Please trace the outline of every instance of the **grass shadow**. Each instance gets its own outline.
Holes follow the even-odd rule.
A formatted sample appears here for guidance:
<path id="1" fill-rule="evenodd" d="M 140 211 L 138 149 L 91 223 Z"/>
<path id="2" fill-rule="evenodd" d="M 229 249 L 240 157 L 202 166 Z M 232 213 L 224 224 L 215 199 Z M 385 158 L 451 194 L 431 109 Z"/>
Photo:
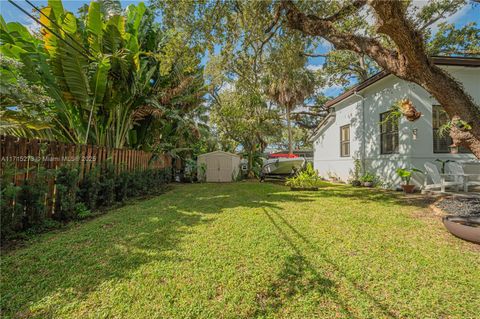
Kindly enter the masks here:
<path id="1" fill-rule="evenodd" d="M 256 208 L 260 207 L 277 208 L 282 201 L 303 202 L 312 200 L 305 196 L 281 193 L 278 186 L 266 187 L 257 183 L 252 183 L 235 192 L 236 184 L 230 184 L 219 187 L 207 184 L 197 185 L 178 185 L 168 193 L 143 201 L 134 202 L 91 220 L 75 224 L 66 229 L 40 235 L 24 246 L 3 254 L 0 263 L 2 271 L 0 308 L 3 315 L 10 316 L 52 316 L 49 312 L 30 313 L 29 308 L 55 296 L 64 300 L 82 300 L 84 296 L 96 290 L 98 286 L 107 281 L 129 278 L 133 272 L 143 265 L 153 262 L 167 262 L 178 258 L 179 244 L 195 225 L 210 223 L 214 220 L 215 215 L 236 207 Z"/>
<path id="2" fill-rule="evenodd" d="M 277 213 L 284 203 L 299 204 L 313 202 L 323 198 L 347 197 L 362 203 L 370 201 L 402 201 L 383 191 L 348 188 L 349 186 L 334 185 L 323 188 L 316 192 L 290 192 L 287 188 L 276 185 L 245 182 L 220 185 L 204 184 L 175 186 L 173 190 L 158 197 L 130 204 L 87 222 L 81 223 L 63 231 L 41 235 L 30 244 L 2 256 L 1 265 L 2 270 L 0 288 L 2 295 L 0 306 L 3 316 L 14 316 L 19 313 L 25 313 L 29 316 L 49 317 L 53 314 L 44 309 L 37 313 L 28 314 L 29 309 L 40 303 L 53 298 L 74 302 L 80 300 L 106 282 L 128 278 L 142 266 L 152 262 L 167 262 L 179 260 L 182 239 L 191 233 L 193 226 L 212 223 L 218 214 L 237 208 L 263 208 L 274 226 L 292 249 L 292 254 L 283 261 L 283 268 L 278 277 L 265 291 L 259 292 L 258 315 L 281 309 L 283 300 L 313 290 L 337 300 L 342 312 L 348 315 L 348 309 L 335 291 L 334 282 L 314 267 L 283 229 L 286 227 L 305 243 L 312 245 L 308 240 Z M 342 272 L 334 262 L 323 256 L 330 263 Z M 275 212 L 275 220 L 267 211 Z M 385 316 L 389 315 L 388 309 L 384 309 Z"/>
<path id="3" fill-rule="evenodd" d="M 264 212 L 272 224 L 277 230 L 288 246 L 291 247 L 297 256 L 303 256 L 306 254 L 302 253 L 291 237 L 289 237 L 284 228 L 288 229 L 292 233 L 294 234 L 294 237 L 302 242 L 312 251 L 313 251 L 325 261 L 329 265 L 334 269 L 335 273 L 346 280 L 361 294 L 374 304 L 377 309 L 382 313 L 382 317 L 387 318 L 398 318 L 398 316 L 379 300 L 372 295 L 352 279 L 346 272 L 342 270 L 340 266 L 331 259 L 324 253 L 322 253 L 320 248 L 314 245 L 301 233 L 284 218 L 281 213 L 276 210 L 271 210 L 272 214 L 271 216 L 266 209 Z M 334 283 L 332 280 L 328 279 L 329 283 L 329 290 L 326 291 L 330 296 L 340 306 L 340 310 L 350 318 L 356 317 L 348 310 L 347 305 L 333 289 Z M 311 263 L 307 263 L 308 269 L 317 276 L 319 273 Z M 272 215 L 280 221 L 276 222 Z"/>

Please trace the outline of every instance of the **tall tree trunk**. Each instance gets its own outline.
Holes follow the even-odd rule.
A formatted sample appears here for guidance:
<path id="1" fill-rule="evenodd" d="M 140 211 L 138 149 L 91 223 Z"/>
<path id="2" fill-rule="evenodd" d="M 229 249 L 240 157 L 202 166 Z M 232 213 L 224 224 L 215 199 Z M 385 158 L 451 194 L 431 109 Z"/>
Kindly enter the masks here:
<path id="1" fill-rule="evenodd" d="M 441 69 L 433 65 L 429 65 L 427 68 L 413 72 L 417 76 L 409 80 L 417 83 L 429 92 L 445 110 L 452 122 L 452 128 L 450 132 L 454 145 L 463 146 L 469 148 L 476 157 L 480 159 L 480 108 L 474 104 L 472 99 L 454 79 Z M 463 128 L 461 123 L 467 123 L 471 128 Z"/>
<path id="2" fill-rule="evenodd" d="M 255 178 L 255 175 L 253 171 L 253 158 L 256 151 L 256 144 L 254 143 L 249 147 L 248 158 L 248 170 L 247 177 L 250 178 Z"/>
<path id="3" fill-rule="evenodd" d="M 287 120 L 288 138 L 288 144 L 289 154 L 293 154 L 292 136 L 291 119 L 291 107 L 287 106 L 286 113 Z"/>
<path id="4" fill-rule="evenodd" d="M 247 177 L 249 178 L 253 178 L 253 153 L 251 149 L 248 154 L 248 170 Z"/>

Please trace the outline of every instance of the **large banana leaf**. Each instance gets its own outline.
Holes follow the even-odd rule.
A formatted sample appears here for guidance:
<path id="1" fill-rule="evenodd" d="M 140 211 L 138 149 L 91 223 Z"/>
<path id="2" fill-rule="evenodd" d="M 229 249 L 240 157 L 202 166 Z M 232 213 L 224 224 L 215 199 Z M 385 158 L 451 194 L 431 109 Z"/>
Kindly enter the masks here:
<path id="1" fill-rule="evenodd" d="M 93 100 L 94 106 L 98 104 L 102 104 L 107 84 L 108 73 L 110 69 L 110 62 L 109 57 L 105 56 L 99 59 L 97 63 L 97 67 L 94 75 L 92 78 L 90 86 L 93 91 Z"/>
<path id="2" fill-rule="evenodd" d="M 44 45 L 45 48 L 52 57 L 56 55 L 59 41 L 56 35 L 45 28 L 42 28 L 42 32 Z M 57 26 L 51 22 L 57 20 L 53 9 L 49 6 L 48 6 L 41 9 L 40 22 L 51 30 L 58 34 L 59 31 Z"/>
<path id="3" fill-rule="evenodd" d="M 102 38 L 103 52 L 113 54 L 117 52 L 123 45 L 123 40 L 121 34 L 118 29 L 114 24 L 108 24 L 104 30 Z"/>
<path id="4" fill-rule="evenodd" d="M 146 11 L 146 7 L 143 2 L 141 2 L 136 6 L 132 4 L 127 7 L 126 12 L 126 18 L 127 32 L 133 35 L 137 35 L 143 17 Z"/>
<path id="5" fill-rule="evenodd" d="M 22 53 L 26 53 L 26 51 L 20 47 L 14 44 L 7 43 L 0 46 L 0 53 L 4 55 L 12 58 L 21 59 L 21 55 Z"/>
<path id="6" fill-rule="evenodd" d="M 63 15 L 63 20 L 61 26 L 64 32 L 71 36 L 71 37 L 75 37 L 75 33 L 77 32 L 77 20 L 75 16 L 70 12 L 68 12 Z M 72 39 L 66 37 L 65 40 L 70 40 Z M 75 45 L 79 46 L 75 43 L 70 44 Z"/>
<path id="7" fill-rule="evenodd" d="M 0 29 L 5 30 L 7 30 L 7 26 L 5 21 L 2 15 L 0 15 Z"/>
<path id="8" fill-rule="evenodd" d="M 96 52 L 100 52 L 101 47 L 102 33 L 103 25 L 102 18 L 101 7 L 99 2 L 93 2 L 93 0 L 90 4 L 87 18 L 87 22 L 88 40 L 90 48 L 91 49 Z"/>
<path id="9" fill-rule="evenodd" d="M 88 61 L 85 57 L 81 55 L 69 46 L 62 44 L 61 48 L 62 64 L 64 79 L 68 87 L 68 91 L 80 107 L 88 109 L 90 92 L 89 87 L 89 82 L 87 77 Z"/>
<path id="10" fill-rule="evenodd" d="M 10 34 L 12 36 L 24 42 L 28 42 L 33 40 L 33 37 L 26 27 L 21 24 L 17 22 L 11 22 L 7 23 L 6 28 Z"/>
<path id="11" fill-rule="evenodd" d="M 63 5 L 61 0 L 49 0 L 48 3 L 48 7 L 49 7 L 53 10 L 54 14 L 57 18 L 58 19 L 64 14 L 64 10 Z"/>

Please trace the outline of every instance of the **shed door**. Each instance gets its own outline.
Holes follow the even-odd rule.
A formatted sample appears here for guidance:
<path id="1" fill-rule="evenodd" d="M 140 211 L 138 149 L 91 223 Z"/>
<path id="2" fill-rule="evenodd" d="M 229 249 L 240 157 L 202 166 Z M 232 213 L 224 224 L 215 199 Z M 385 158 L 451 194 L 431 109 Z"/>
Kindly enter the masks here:
<path id="1" fill-rule="evenodd" d="M 213 156 L 207 156 L 206 159 L 206 181 L 209 182 L 217 182 L 219 178 L 218 160 L 217 157 Z"/>
<path id="2" fill-rule="evenodd" d="M 219 174 L 218 181 L 221 182 L 231 182 L 232 180 L 232 160 L 230 156 L 220 156 L 218 157 L 219 163 Z"/>

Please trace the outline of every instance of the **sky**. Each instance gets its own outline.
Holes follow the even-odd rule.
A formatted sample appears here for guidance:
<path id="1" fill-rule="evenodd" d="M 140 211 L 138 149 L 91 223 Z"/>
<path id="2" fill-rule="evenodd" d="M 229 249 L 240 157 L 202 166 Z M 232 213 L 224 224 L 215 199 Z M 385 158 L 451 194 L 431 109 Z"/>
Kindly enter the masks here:
<path id="1" fill-rule="evenodd" d="M 447 18 L 446 21 L 450 23 L 454 23 L 458 28 L 472 22 L 477 22 L 480 26 L 480 5 L 469 4 L 455 14 Z M 16 21 L 30 27 L 36 28 L 36 23 L 14 6 L 6 0 L 0 0 L 0 12 L 6 22 Z M 90 2 L 89 0 L 63 0 L 64 9 L 76 13 L 78 8 Z M 339 86 L 325 87 L 322 91 L 328 96 L 335 96 L 339 94 L 343 91 L 343 88 Z M 324 58 L 309 58 L 309 69 L 316 69 L 320 68 L 324 62 Z M 14 0 L 19 5 L 31 13 L 31 8 L 24 0 Z M 47 5 L 47 0 L 30 0 L 35 6 L 42 7 Z M 328 43 L 318 48 L 317 53 L 325 53 L 329 51 Z M 127 1 L 121 0 L 122 6 L 124 8 L 130 4 L 135 4 L 141 1 L 129 0 Z M 414 6 L 421 7 L 425 5 L 428 1 L 414 1 Z M 206 57 L 201 62 L 206 63 Z M 436 27 L 435 25 L 432 30 L 435 31 Z M 148 1 L 143 2 L 148 3 Z"/>

